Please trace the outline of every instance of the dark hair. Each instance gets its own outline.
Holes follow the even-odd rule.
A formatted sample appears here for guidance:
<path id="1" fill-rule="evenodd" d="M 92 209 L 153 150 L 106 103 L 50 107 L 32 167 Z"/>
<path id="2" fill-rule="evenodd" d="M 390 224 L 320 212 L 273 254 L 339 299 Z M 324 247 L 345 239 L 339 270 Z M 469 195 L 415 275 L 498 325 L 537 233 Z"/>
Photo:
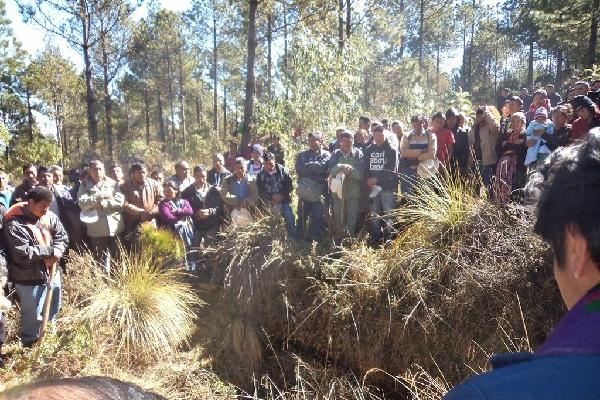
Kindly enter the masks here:
<path id="1" fill-rule="evenodd" d="M 537 220 L 534 227 L 534 231 L 551 244 L 559 267 L 564 265 L 566 251 L 564 242 L 566 228 L 571 227 L 577 230 L 586 240 L 592 260 L 600 267 L 600 128 L 594 128 L 589 132 L 587 141 L 560 148 L 551 154 L 538 172 L 533 176 L 527 186 L 526 191 L 530 198 L 537 198 Z"/>
<path id="2" fill-rule="evenodd" d="M 385 130 L 383 125 L 376 125 L 374 129 L 373 127 L 373 132 L 384 132 L 384 130 Z"/>
<path id="3" fill-rule="evenodd" d="M 22 172 L 24 175 L 26 171 L 33 167 L 36 168 L 36 166 L 35 164 L 27 163 L 22 166 Z"/>
<path id="4" fill-rule="evenodd" d="M 546 91 L 542 89 L 540 89 L 536 90 L 533 94 L 533 96 L 540 95 L 542 95 L 544 98 L 548 96 L 547 95 Z"/>
<path id="5" fill-rule="evenodd" d="M 427 118 L 423 115 L 413 115 L 411 118 L 411 123 L 415 122 L 419 122 L 423 123 L 426 119 Z"/>
<path id="6" fill-rule="evenodd" d="M 263 156 L 263 161 L 271 161 L 275 160 L 275 157 L 273 153 L 271 152 L 265 152 Z"/>
<path id="7" fill-rule="evenodd" d="M 41 186 L 36 186 L 29 191 L 25 197 L 26 202 L 27 201 L 32 199 L 34 203 L 38 203 L 42 201 L 52 202 L 53 198 L 53 194 L 48 188 Z"/>
<path id="8" fill-rule="evenodd" d="M 388 122 L 388 119 L 385 118 L 381 120 L 381 122 L 383 125 L 388 124 L 389 120 Z"/>
<path id="9" fill-rule="evenodd" d="M 445 114 L 445 118 L 446 120 L 453 117 L 458 117 L 459 112 L 458 111 L 456 108 L 452 107 L 448 109 Z"/>
<path id="10" fill-rule="evenodd" d="M 36 398 L 44 398 L 72 400 L 80 399 L 99 400 L 124 400 L 128 399 L 141 400 L 164 400 L 164 397 L 154 393 L 148 392 L 136 385 L 107 377 L 89 376 L 88 377 L 70 378 L 65 378 L 40 381 L 13 388 L 3 392 L 3 397 L 9 398 L 14 400 L 31 399 L 33 394 Z"/>
<path id="11" fill-rule="evenodd" d="M 360 122 L 364 122 L 369 124 L 370 126 L 371 122 L 371 121 L 370 117 L 364 116 L 360 116 L 359 119 Z"/>
<path id="12" fill-rule="evenodd" d="M 205 166 L 201 165 L 195 165 L 193 169 L 193 175 L 195 175 L 200 172 L 203 172 L 207 170 Z"/>
<path id="13" fill-rule="evenodd" d="M 340 139 L 344 138 L 348 138 L 352 140 L 353 138 L 353 137 L 352 133 L 346 130 L 344 130 L 340 135 Z"/>
<path id="14" fill-rule="evenodd" d="M 137 172 L 135 171 L 140 171 L 146 168 L 144 164 L 140 162 L 135 162 L 131 164 L 130 169 L 130 173 Z"/>
<path id="15" fill-rule="evenodd" d="M 163 183 L 163 187 L 169 186 L 167 187 L 169 187 L 175 191 L 179 193 L 180 191 L 178 188 L 177 184 L 173 181 L 172 180 L 168 180 Z"/>
<path id="16" fill-rule="evenodd" d="M 118 163 L 114 163 L 110 165 L 109 169 L 117 168 L 121 168 L 122 169 L 120 165 Z"/>
<path id="17" fill-rule="evenodd" d="M 432 121 L 436 119 L 442 119 L 445 123 L 446 119 L 446 118 L 442 112 L 438 112 L 434 113 L 431 119 Z"/>
<path id="18" fill-rule="evenodd" d="M 48 173 L 49 171 L 47 167 L 41 165 L 37 167 L 37 174 L 39 175 Z"/>

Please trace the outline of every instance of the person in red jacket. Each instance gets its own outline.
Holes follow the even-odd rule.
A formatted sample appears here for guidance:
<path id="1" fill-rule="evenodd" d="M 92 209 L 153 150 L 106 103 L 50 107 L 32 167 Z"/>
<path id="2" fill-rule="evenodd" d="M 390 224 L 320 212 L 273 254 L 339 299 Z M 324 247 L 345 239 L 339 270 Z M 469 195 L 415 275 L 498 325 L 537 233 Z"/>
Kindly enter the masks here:
<path id="1" fill-rule="evenodd" d="M 445 114 L 438 112 L 432 116 L 432 132 L 436 135 L 437 141 L 437 147 L 436 158 L 446 167 L 448 167 L 449 163 L 453 156 L 455 140 L 453 132 L 449 129 L 445 127 L 446 119 Z"/>
<path id="2" fill-rule="evenodd" d="M 577 118 L 572 125 L 571 140 L 576 140 L 585 139 L 590 129 L 600 126 L 600 111 L 595 103 L 588 97 L 584 95 L 579 95 L 573 98 L 571 102 Z"/>

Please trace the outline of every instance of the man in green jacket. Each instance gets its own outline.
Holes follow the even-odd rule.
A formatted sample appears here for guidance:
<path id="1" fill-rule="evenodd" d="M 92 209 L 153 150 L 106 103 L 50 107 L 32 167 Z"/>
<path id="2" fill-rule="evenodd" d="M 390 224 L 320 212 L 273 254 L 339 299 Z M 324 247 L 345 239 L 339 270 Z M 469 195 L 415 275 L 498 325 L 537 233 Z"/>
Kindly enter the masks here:
<path id="1" fill-rule="evenodd" d="M 361 150 L 353 147 L 353 137 L 351 132 L 346 130 L 340 135 L 339 142 L 340 148 L 334 151 L 329 161 L 329 183 L 338 178 L 338 174 L 343 179 L 343 183 L 341 193 L 337 192 L 331 194 L 333 212 L 333 216 L 336 234 L 344 236 L 355 234 L 358 218 L 361 193 L 361 187 L 364 170 L 363 154 Z"/>

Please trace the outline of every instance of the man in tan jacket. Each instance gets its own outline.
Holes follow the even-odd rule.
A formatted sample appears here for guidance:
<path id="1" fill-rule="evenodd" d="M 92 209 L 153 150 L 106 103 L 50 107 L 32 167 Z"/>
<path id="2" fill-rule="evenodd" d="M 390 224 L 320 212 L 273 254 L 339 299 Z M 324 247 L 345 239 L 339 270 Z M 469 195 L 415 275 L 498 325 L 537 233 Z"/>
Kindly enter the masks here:
<path id="1" fill-rule="evenodd" d="M 498 132 L 498 124 L 490 112 L 487 105 L 477 110 L 475 123 L 468 134 L 470 149 L 469 163 L 481 177 L 489 198 L 493 197 L 492 185 L 497 163 L 497 155 L 495 149 Z"/>

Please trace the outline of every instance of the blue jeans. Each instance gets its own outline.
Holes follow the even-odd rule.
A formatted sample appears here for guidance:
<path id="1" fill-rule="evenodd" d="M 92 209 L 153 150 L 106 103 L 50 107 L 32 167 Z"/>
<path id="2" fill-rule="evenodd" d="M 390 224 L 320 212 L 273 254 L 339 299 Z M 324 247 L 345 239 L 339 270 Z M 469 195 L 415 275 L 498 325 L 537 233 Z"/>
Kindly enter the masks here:
<path id="1" fill-rule="evenodd" d="M 409 167 L 403 167 L 399 170 L 400 176 L 400 183 L 401 193 L 405 195 L 409 195 L 409 196 L 413 194 L 413 186 L 417 183 L 420 178 L 417 174 L 417 169 Z"/>
<path id="2" fill-rule="evenodd" d="M 184 257 L 186 268 L 188 272 L 196 271 L 196 264 L 195 259 L 192 254 L 192 248 L 194 241 L 194 234 L 191 221 L 187 220 L 176 222 L 176 224 L 173 227 L 174 231 L 178 234 L 182 241 L 184 245 Z"/>
<path id="3" fill-rule="evenodd" d="M 284 203 L 280 203 L 281 207 L 281 214 L 285 221 L 288 233 L 291 237 L 295 239 L 298 237 L 295 219 L 292 208 L 289 203 Z"/>
<path id="4" fill-rule="evenodd" d="M 380 242 L 382 239 L 389 240 L 392 232 L 392 227 L 387 214 L 392 210 L 396 208 L 396 197 L 394 191 L 390 190 L 383 190 L 380 194 L 371 200 L 370 209 L 371 214 L 370 229 L 370 233 L 373 241 Z"/>
<path id="5" fill-rule="evenodd" d="M 478 164 L 480 174 L 487 193 L 489 199 L 493 199 L 493 179 L 495 175 L 496 165 L 486 165 Z"/>
<path id="6" fill-rule="evenodd" d="M 21 342 L 25 345 L 29 344 L 38 340 L 41 323 L 44 304 L 46 297 L 47 288 L 45 284 L 37 285 L 29 285 L 15 284 L 15 289 L 20 299 L 21 315 Z M 53 291 L 49 315 L 49 322 L 51 322 L 60 309 L 61 301 L 61 285 L 60 272 L 57 270 L 52 286 Z"/>
<path id="7" fill-rule="evenodd" d="M 298 204 L 298 222 L 297 229 L 299 234 L 303 236 L 307 233 L 310 240 L 319 241 L 323 235 L 324 225 L 324 206 L 322 201 L 311 202 L 299 199 Z M 306 233 L 307 220 L 309 224 L 308 232 Z"/>

